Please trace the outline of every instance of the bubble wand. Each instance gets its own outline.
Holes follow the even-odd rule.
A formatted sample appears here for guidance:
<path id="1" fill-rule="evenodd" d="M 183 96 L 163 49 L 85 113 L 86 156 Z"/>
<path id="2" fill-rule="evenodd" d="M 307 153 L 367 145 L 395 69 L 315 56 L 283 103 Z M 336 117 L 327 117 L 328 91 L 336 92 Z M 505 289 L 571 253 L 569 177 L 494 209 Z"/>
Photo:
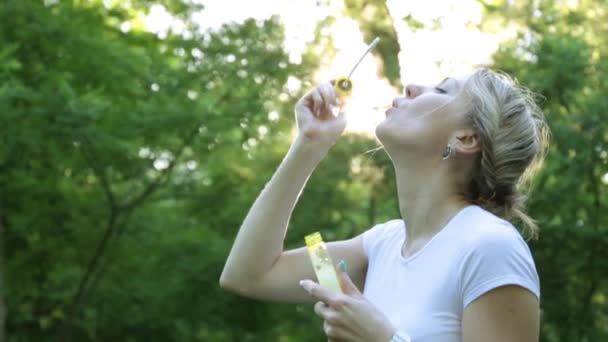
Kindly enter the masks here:
<path id="1" fill-rule="evenodd" d="M 338 97 L 344 97 L 349 96 L 352 91 L 353 84 L 350 78 L 356 69 L 360 64 L 368 53 L 379 43 L 380 39 L 381 38 L 377 37 L 368 45 L 368 47 L 355 65 L 351 70 L 347 77 L 342 76 L 337 79 L 335 85 L 335 90 Z"/>
<path id="2" fill-rule="evenodd" d="M 342 293 L 341 287 L 339 283 L 333 262 L 327 248 L 319 232 L 318 232 L 305 236 L 305 241 L 311 262 L 319 284 L 335 292 Z"/>

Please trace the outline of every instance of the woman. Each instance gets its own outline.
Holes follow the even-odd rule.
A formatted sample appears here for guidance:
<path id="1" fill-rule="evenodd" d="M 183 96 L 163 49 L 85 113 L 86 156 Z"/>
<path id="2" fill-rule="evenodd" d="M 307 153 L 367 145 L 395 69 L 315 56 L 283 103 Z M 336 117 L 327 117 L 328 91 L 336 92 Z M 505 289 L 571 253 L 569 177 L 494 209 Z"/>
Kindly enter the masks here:
<path id="1" fill-rule="evenodd" d="M 396 98 L 375 132 L 394 164 L 401 218 L 381 224 L 352 239 L 327 243 L 333 260 L 342 260 L 337 272 L 345 294 L 334 293 L 313 282 L 314 273 L 305 248 L 283 251 L 283 242 L 291 213 L 309 176 L 341 134 L 345 126 L 344 115 L 332 116 L 332 106 L 337 103 L 332 84 L 322 84 L 303 97 L 296 105 L 298 136 L 274 175 L 252 206 L 239 231 L 220 279 L 222 287 L 252 298 L 298 302 L 316 301 L 315 312 L 324 319 L 324 331 L 330 340 L 359 341 L 467 342 L 488 341 L 538 341 L 540 285 L 533 259 L 526 243 L 508 220 L 519 219 L 535 234 L 537 225 L 523 211 L 524 196 L 518 188 L 542 159 L 547 133 L 541 114 L 528 92 L 507 77 L 487 69 L 480 69 L 468 75 L 446 79 L 434 87 L 408 85 L 405 97 Z"/>

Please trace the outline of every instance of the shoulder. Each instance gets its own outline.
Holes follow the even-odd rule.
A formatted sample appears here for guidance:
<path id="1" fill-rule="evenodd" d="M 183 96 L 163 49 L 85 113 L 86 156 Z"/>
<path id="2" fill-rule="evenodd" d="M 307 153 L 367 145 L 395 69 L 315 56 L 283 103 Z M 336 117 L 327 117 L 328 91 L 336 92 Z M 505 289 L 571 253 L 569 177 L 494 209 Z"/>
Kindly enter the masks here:
<path id="1" fill-rule="evenodd" d="M 479 207 L 469 211 L 469 215 L 461 228 L 466 230 L 463 235 L 466 248 L 460 273 L 465 306 L 480 295 L 494 288 L 506 285 L 517 285 L 525 288 L 540 298 L 540 283 L 531 251 L 520 233 L 511 223 L 492 214 Z"/>
<path id="2" fill-rule="evenodd" d="M 380 245 L 384 242 L 393 240 L 400 234 L 404 234 L 404 221 L 400 219 L 393 219 L 376 225 L 366 231 L 361 235 L 364 252 L 368 257 Z"/>
<path id="3" fill-rule="evenodd" d="M 464 226 L 462 229 L 466 231 L 464 235 L 464 241 L 467 247 L 468 253 L 489 253 L 493 254 L 513 249 L 522 249 L 522 252 L 530 253 L 527 243 L 514 225 L 508 221 L 501 218 L 482 208 L 474 205 L 468 212 L 466 219 L 462 221 Z"/>

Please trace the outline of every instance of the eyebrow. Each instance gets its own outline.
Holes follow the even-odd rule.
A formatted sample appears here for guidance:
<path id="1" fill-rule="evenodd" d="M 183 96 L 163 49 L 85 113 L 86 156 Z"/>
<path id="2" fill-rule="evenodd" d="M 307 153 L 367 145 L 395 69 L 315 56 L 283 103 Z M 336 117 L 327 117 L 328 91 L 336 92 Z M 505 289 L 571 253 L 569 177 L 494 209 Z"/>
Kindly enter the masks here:
<path id="1" fill-rule="evenodd" d="M 455 79 L 451 77 L 447 77 L 443 79 L 437 86 L 443 85 L 445 83 L 450 80 L 453 80 L 454 82 Z"/>

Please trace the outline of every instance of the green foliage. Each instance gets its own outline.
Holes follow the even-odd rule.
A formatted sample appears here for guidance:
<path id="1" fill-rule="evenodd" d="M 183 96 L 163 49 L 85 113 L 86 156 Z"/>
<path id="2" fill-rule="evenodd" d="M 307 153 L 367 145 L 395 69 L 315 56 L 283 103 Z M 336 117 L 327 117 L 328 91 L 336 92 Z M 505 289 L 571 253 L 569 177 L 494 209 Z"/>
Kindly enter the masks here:
<path id="1" fill-rule="evenodd" d="M 505 46 L 494 56 L 495 66 L 517 76 L 521 82 L 544 96 L 543 106 L 552 132 L 552 144 L 543 170 L 537 179 L 531 203 L 531 212 L 540 222 L 541 236 L 532 246 L 541 278 L 543 319 L 542 341 L 599 341 L 608 339 L 606 300 L 608 285 L 603 275 L 608 274 L 608 264 L 605 252 L 608 248 L 607 184 L 601 180 L 608 172 L 608 100 L 607 68 L 605 30 L 596 24 L 607 20 L 606 14 L 598 2 L 583 2 L 576 10 L 551 6 L 549 1 L 542 1 L 537 9 L 517 10 L 517 3 L 511 17 L 494 13 L 501 20 L 519 23 L 522 32 L 516 40 Z M 529 15 L 528 10 L 537 11 L 543 15 Z"/>
<path id="2" fill-rule="evenodd" d="M 425 27 L 425 24 L 422 22 L 416 19 L 410 14 L 403 18 L 403 19 L 407 24 L 409 28 L 413 30 L 414 31 L 416 31 Z"/>
<path id="3" fill-rule="evenodd" d="M 289 119 L 269 120 L 268 111 L 289 112 L 290 94 L 279 95 L 288 75 L 303 78 L 304 66 L 290 65 L 281 46 L 284 36 L 276 17 L 262 23 L 251 19 L 240 25 L 226 25 L 216 32 L 201 33 L 190 23 L 190 37 L 169 34 L 164 38 L 137 29 L 124 33 L 119 28 L 124 20 L 134 20 L 152 1 L 133 2 L 129 11 L 117 5 L 106 9 L 100 1 L 68 2 L 4 1 L 0 9 L 1 113 L 0 179 L 5 264 L 2 269 L 7 280 L 3 294 L 9 308 L 7 331 L 9 341 L 22 341 L 71 338 L 77 340 L 208 340 L 239 333 L 219 314 L 242 300 L 221 294 L 216 282 L 233 232 L 229 227 L 236 227 L 256 189 L 249 186 L 242 172 L 247 153 L 243 146 L 256 143 L 261 125 L 271 133 L 287 130 Z M 175 0 L 168 7 L 178 19 L 196 7 Z"/>
<path id="4" fill-rule="evenodd" d="M 380 41 L 372 53 L 379 55 L 382 61 L 381 68 L 378 73 L 387 78 L 393 86 L 400 88 L 401 83 L 400 78 L 400 68 L 398 58 L 400 48 L 397 35 L 385 0 L 375 0 L 371 1 L 355 0 L 344 0 L 346 14 L 354 19 L 358 22 L 360 28 L 364 35 L 365 41 L 370 42 L 376 37 L 380 37 Z"/>

